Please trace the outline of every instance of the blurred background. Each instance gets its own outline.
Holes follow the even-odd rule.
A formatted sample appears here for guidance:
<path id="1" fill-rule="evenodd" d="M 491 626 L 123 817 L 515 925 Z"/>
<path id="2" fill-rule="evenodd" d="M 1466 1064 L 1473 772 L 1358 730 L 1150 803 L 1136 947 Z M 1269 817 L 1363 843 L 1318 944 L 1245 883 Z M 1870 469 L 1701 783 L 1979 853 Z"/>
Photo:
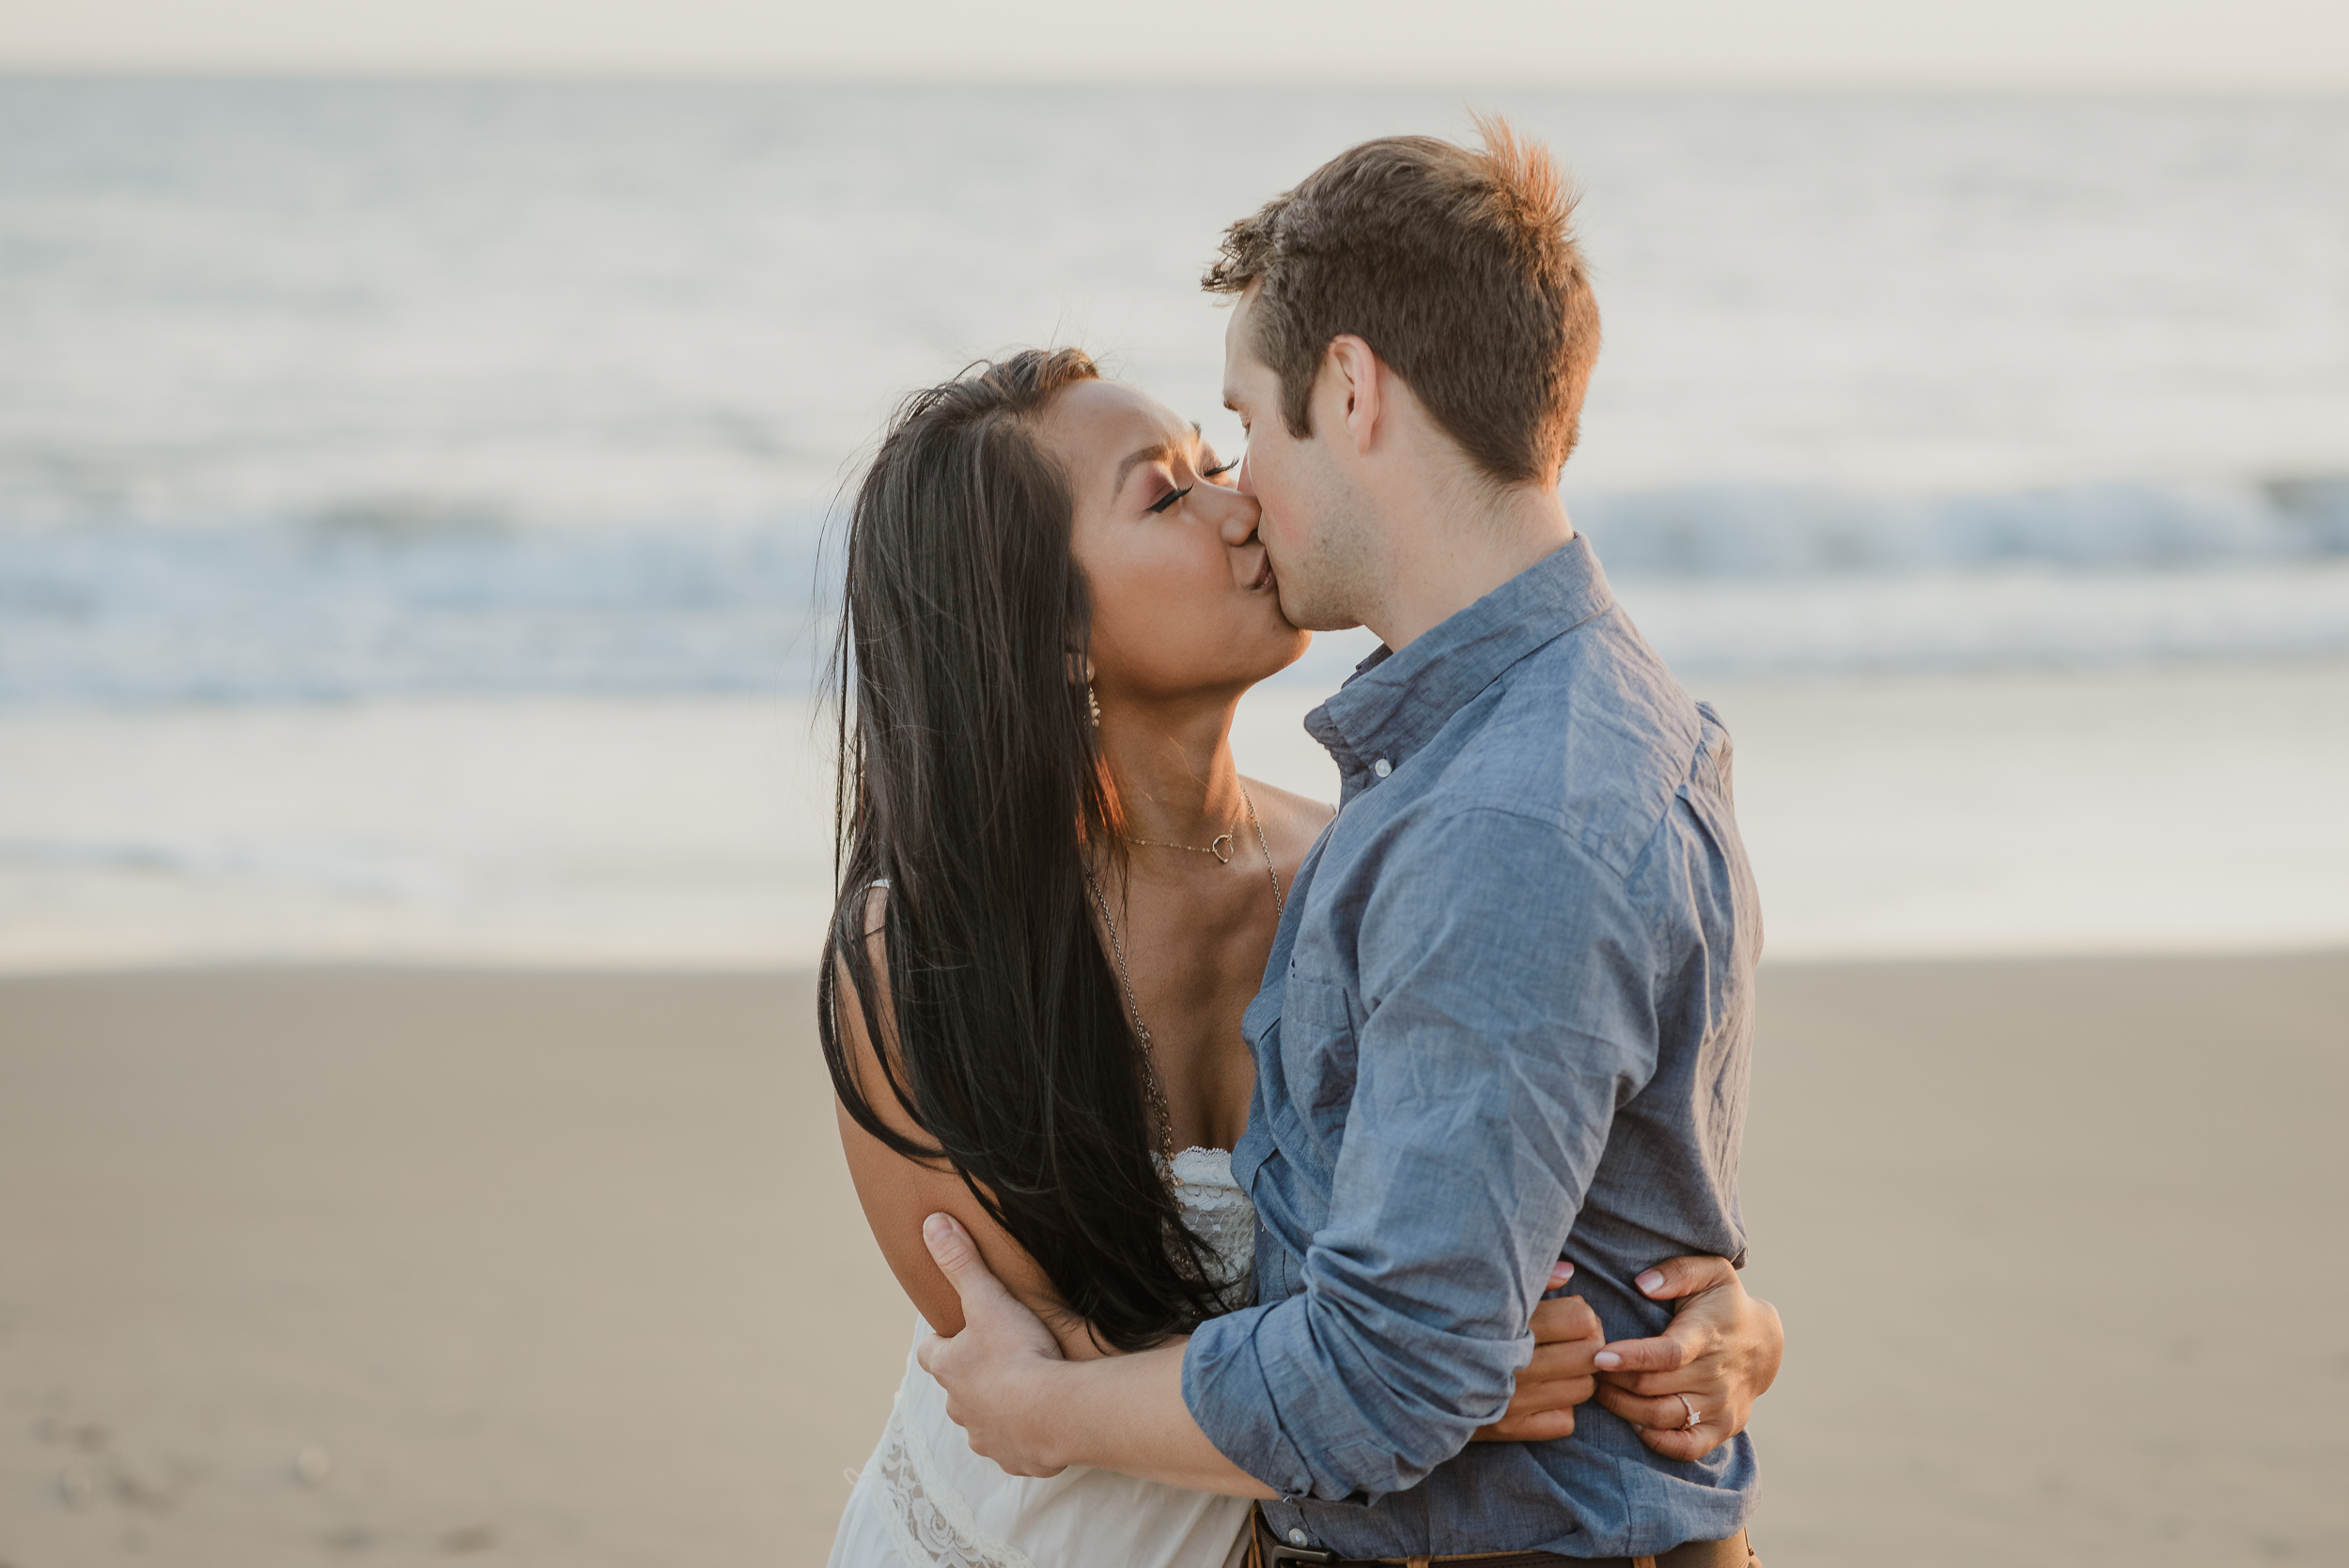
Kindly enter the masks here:
<path id="1" fill-rule="evenodd" d="M 249 0 L 0 5 L 0 1563 L 817 1560 L 888 1405 L 910 1325 L 838 1172 L 806 981 L 831 901 L 831 758 L 815 696 L 829 637 L 827 522 L 899 396 L 1011 346 L 1076 342 L 1239 450 L 1219 397 L 1222 317 L 1195 283 L 1222 226 L 1354 141 L 1504 112 L 1572 165 L 1608 335 L 1564 497 L 1648 637 L 1737 736 L 1739 803 L 1770 933 L 1747 1183 L 1755 1287 L 1784 1308 L 1796 1350 L 1761 1415 L 1764 1555 L 1828 1562 L 2343 1560 L 2338 1405 L 2349 1369 L 2300 1304 L 2341 1285 L 2349 871 L 2349 19 L 2321 3 L 1855 5 L 1265 5 L 1118 15 L 1041 0 L 987 9 L 421 3 L 376 12 Z M 1335 774 L 1297 724 L 1367 646 L 1330 635 L 1243 713 L 1242 768 L 1329 797 Z"/>

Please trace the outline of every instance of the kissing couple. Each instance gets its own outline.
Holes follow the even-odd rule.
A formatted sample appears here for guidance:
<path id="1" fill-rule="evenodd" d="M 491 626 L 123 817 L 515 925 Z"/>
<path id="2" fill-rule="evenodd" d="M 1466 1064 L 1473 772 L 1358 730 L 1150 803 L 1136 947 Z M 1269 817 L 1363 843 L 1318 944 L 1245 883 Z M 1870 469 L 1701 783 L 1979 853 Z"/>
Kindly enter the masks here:
<path id="1" fill-rule="evenodd" d="M 818 1017 L 849 1170 L 877 1242 L 923 1320 L 894 1409 L 841 1520 L 832 1568 L 1161 1568 L 1434 1562 L 1746 1568 L 1757 1466 L 1743 1425 L 1781 1359 L 1778 1314 L 1742 1291 L 1738 1172 L 1761 917 L 1732 808 L 1730 737 L 1639 636 L 1556 494 L 1600 336 L 1567 189 L 1548 151 L 1486 119 L 1477 148 L 1412 136 L 1356 146 L 1228 231 L 1205 287 L 1230 300 L 1223 396 L 1248 433 L 1244 459 L 1220 458 L 1192 425 L 1071 349 L 1021 351 L 910 397 L 896 414 L 853 504 L 840 647 L 842 893 L 825 955 Z M 1300 657 L 1314 630 L 1361 626 L 1384 644 L 1307 722 L 1343 779 L 1335 808 L 1241 777 L 1228 737 L 1241 695 Z"/>

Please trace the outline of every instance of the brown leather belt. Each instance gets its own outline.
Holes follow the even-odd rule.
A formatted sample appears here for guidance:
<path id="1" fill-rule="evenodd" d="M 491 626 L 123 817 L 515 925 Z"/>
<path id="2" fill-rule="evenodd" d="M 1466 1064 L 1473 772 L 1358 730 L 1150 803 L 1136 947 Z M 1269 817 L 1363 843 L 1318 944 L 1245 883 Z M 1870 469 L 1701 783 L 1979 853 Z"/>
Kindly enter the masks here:
<path id="1" fill-rule="evenodd" d="M 1438 1564 L 1471 1565 L 1475 1568 L 1763 1568 L 1744 1531 L 1725 1541 L 1688 1543 L 1663 1553 L 1634 1558 L 1584 1559 L 1539 1551 L 1450 1555 L 1440 1554 L 1374 1560 L 1345 1559 L 1331 1551 L 1299 1546 L 1279 1539 L 1258 1510 L 1252 1513 L 1252 1540 L 1245 1568 L 1418 1568 Z"/>

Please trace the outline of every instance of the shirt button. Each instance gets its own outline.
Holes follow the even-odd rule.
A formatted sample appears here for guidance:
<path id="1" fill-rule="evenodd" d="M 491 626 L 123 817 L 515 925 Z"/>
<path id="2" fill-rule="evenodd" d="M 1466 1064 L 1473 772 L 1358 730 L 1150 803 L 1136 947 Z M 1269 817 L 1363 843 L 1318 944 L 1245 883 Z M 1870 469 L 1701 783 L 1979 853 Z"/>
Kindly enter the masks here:
<path id="1" fill-rule="evenodd" d="M 1308 1538 L 1306 1534 L 1301 1529 L 1293 1528 L 1287 1531 L 1287 1539 L 1292 1545 L 1304 1546 Z"/>
<path id="2" fill-rule="evenodd" d="M 1380 757 L 1374 762 L 1372 769 L 1375 775 L 1382 779 L 1388 777 L 1392 770 L 1391 762 L 1386 757 Z"/>

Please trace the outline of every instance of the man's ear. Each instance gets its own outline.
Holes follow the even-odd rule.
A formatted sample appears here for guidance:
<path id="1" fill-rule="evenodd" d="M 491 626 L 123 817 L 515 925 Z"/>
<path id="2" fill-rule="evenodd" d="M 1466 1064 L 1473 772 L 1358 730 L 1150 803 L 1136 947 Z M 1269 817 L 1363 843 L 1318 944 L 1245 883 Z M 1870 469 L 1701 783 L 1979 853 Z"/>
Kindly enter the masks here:
<path id="1" fill-rule="evenodd" d="M 1353 334 L 1341 334 L 1330 341 L 1327 362 L 1334 383 L 1333 390 L 1344 395 L 1341 421 L 1358 457 L 1367 457 L 1379 432 L 1384 412 L 1383 385 L 1386 368 L 1366 341 Z"/>

